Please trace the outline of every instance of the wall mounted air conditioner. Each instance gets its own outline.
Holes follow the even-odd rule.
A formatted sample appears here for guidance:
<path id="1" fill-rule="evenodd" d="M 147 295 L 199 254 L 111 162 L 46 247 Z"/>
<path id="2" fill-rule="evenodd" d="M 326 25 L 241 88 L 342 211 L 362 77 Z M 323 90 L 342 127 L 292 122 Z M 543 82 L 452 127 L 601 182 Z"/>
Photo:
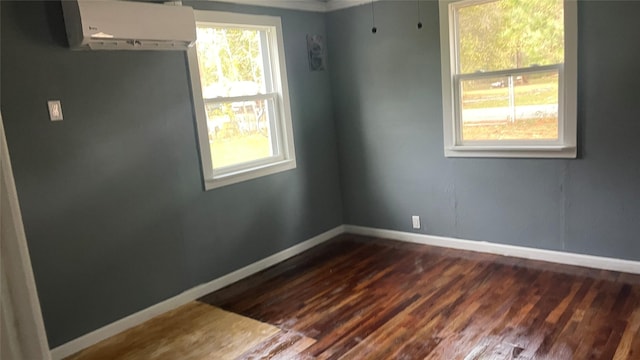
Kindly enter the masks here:
<path id="1" fill-rule="evenodd" d="M 195 17 L 192 7 L 126 1 L 106 0 L 63 0 L 62 5 L 69 44 L 72 49 L 113 50 L 185 50 L 195 44 L 196 38 Z"/>

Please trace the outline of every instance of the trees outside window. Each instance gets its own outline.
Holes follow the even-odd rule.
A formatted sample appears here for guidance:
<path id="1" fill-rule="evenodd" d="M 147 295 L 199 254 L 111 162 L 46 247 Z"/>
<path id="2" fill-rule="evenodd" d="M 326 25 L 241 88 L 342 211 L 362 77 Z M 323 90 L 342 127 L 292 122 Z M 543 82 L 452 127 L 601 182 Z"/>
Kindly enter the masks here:
<path id="1" fill-rule="evenodd" d="M 445 142 L 445 155 L 450 156 L 525 157 L 575 157 L 576 151 L 576 37 L 577 31 L 575 2 L 559 0 L 523 0 L 467 1 L 440 0 L 443 71 L 443 91 Z"/>
<path id="2" fill-rule="evenodd" d="M 197 23 L 197 48 L 189 52 L 189 56 L 200 143 L 200 149 L 206 188 L 213 188 L 293 168 L 295 161 L 285 66 L 280 19 L 273 17 L 200 11 L 196 13 Z"/>

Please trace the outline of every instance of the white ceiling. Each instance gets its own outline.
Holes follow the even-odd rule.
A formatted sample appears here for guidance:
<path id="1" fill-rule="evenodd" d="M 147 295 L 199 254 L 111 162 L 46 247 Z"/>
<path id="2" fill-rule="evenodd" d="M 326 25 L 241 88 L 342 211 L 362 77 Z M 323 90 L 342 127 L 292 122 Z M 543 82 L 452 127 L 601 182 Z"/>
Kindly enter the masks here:
<path id="1" fill-rule="evenodd" d="M 372 0 L 217 0 L 220 1 L 241 4 L 291 9 L 321 12 L 326 12 L 359 5 L 370 3 Z"/>

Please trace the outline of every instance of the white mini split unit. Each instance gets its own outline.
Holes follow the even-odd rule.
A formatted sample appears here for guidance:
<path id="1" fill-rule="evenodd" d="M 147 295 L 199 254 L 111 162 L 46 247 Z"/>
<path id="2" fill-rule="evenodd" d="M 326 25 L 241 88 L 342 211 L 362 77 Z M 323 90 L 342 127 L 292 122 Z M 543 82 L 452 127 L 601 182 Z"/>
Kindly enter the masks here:
<path id="1" fill-rule="evenodd" d="M 185 50 L 194 45 L 196 40 L 195 16 L 192 7 L 127 1 L 105 0 L 63 0 L 62 5 L 69 44 L 72 49 L 81 50 Z"/>

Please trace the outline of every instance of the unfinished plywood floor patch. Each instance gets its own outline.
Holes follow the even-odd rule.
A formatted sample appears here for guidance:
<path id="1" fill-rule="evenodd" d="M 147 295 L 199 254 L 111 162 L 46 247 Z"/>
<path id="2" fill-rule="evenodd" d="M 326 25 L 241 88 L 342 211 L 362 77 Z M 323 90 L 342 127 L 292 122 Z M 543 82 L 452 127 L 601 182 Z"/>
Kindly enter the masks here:
<path id="1" fill-rule="evenodd" d="M 192 302 L 152 319 L 142 324 L 103 341 L 68 358 L 73 360 L 100 359 L 118 360 L 149 359 L 205 359 L 230 360 L 238 358 L 266 340 L 281 333 L 277 327 L 226 311 L 213 306 L 197 302 Z"/>

